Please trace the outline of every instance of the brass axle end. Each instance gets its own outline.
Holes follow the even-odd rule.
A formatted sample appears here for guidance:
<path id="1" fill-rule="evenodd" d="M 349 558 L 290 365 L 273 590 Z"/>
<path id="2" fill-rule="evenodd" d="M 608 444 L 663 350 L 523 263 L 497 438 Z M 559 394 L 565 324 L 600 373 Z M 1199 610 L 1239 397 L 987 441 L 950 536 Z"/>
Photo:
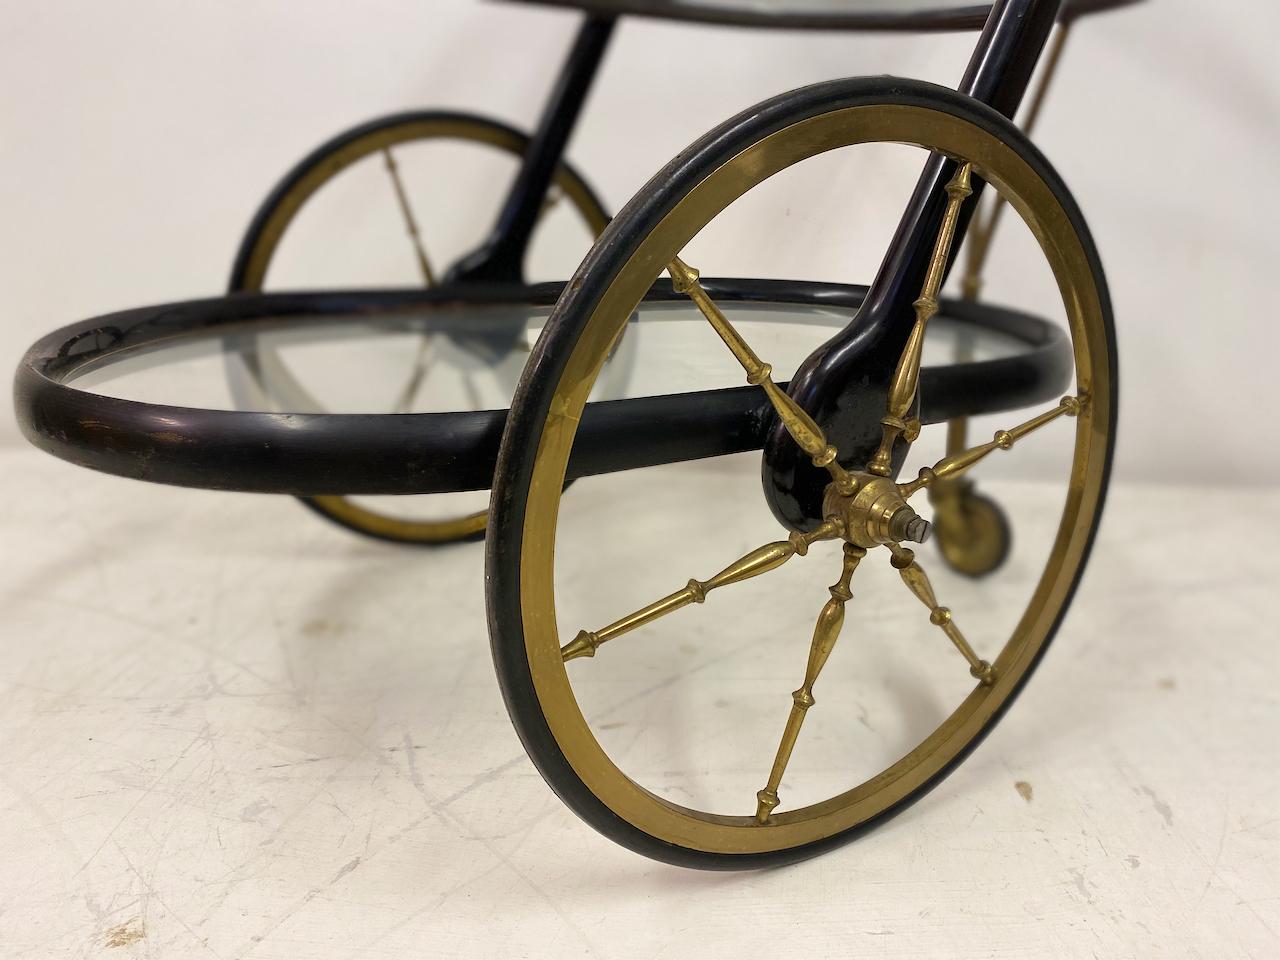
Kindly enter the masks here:
<path id="1" fill-rule="evenodd" d="M 890 520 L 889 529 L 890 535 L 896 542 L 913 542 L 922 544 L 927 542 L 930 538 L 932 533 L 932 524 L 920 517 L 910 506 L 904 506 L 895 513 Z"/>

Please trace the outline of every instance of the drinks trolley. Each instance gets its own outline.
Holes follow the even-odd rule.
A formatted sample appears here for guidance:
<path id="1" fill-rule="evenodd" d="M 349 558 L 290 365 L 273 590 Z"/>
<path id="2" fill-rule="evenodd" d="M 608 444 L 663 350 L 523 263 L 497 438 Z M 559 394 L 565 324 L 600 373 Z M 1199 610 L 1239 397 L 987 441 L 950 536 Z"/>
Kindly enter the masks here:
<path id="1" fill-rule="evenodd" d="M 686 866 L 731 870 L 801 860 L 853 838 L 918 800 L 966 758 L 1022 689 L 1064 616 L 1087 560 L 1106 493 L 1115 434 L 1117 378 L 1114 328 L 1103 269 L 1080 211 L 1064 183 L 1027 137 L 1070 28 L 1078 19 L 1134 0 L 1000 0 L 993 4 L 931 0 L 808 0 L 798 3 L 703 0 L 537 0 L 581 9 L 584 18 L 533 135 L 472 114 L 424 110 L 372 121 L 329 140 L 298 164 L 265 199 L 236 254 L 228 296 L 102 315 L 51 333 L 30 347 L 15 376 L 15 404 L 24 435 L 44 451 L 94 469 L 164 484 L 295 495 L 327 518 L 370 537 L 430 545 L 485 538 L 487 607 L 494 663 L 510 716 L 534 764 L 563 801 L 604 835 L 644 855 Z M 588 659 L 615 655 L 661 619 L 723 588 L 769 573 L 827 540 L 840 544 L 840 559 L 797 678 L 754 795 L 688 807 L 617 765 L 584 713 L 574 688 L 590 681 Z M 618 20 L 628 14 L 747 26 L 856 31 L 978 30 L 976 45 L 957 89 L 891 76 L 831 80 L 778 95 L 718 125 L 676 156 L 613 217 L 563 153 Z M 603 626 L 578 629 L 557 622 L 555 567 L 558 516 L 575 483 L 615 472 L 758 451 L 763 498 L 785 535 Z M 785 780 L 819 680 L 841 633 L 858 567 L 883 557 L 924 612 L 922 626 L 954 646 L 973 683 L 937 727 L 876 775 L 811 802 L 788 806 Z M 872 283 L 703 278 L 685 249 L 719 214 L 770 178 L 809 159 L 876 143 L 916 147 L 924 169 Z M 1062 511 L 1048 557 L 1010 637 L 972 642 L 937 594 L 912 545 L 934 538 L 948 569 L 973 578 L 996 577 L 1009 549 L 1010 526 L 997 502 L 978 490 L 969 471 L 1043 429 L 1073 433 Z M 381 164 L 421 281 L 412 288 L 264 292 L 281 241 L 315 198 L 359 162 Z M 452 140 L 509 155 L 518 163 L 486 241 L 448 265 L 436 261 L 397 160 L 406 145 Z M 296 344 L 350 342 L 398 336 L 411 360 L 387 412 L 332 412 L 285 358 Z M 627 387 L 646 373 L 635 332 L 678 314 L 709 327 L 745 378 L 745 386 L 655 392 Z M 1065 326 L 978 299 L 995 226 L 1006 206 L 1022 217 L 1061 293 Z M 234 409 L 144 401 L 97 388 L 132 367 L 163 367 L 205 347 L 225 353 Z M 489 372 L 509 389 L 508 406 L 411 413 L 411 399 L 450 355 Z M 568 282 L 526 283 L 528 254 L 550 206 L 570 212 L 596 239 Z M 738 321 L 763 315 L 784 323 L 830 323 L 823 342 L 781 383 Z M 488 511 L 412 519 L 357 498 L 491 491 Z M 946 432 L 946 455 L 911 478 L 901 472 L 912 444 L 933 426 Z M 949 328 L 967 352 L 947 365 L 922 362 L 930 332 Z M 983 443 L 968 438 L 969 418 L 1034 407 Z M 964 244 L 961 297 L 943 297 L 942 287 Z M 1022 130 L 1011 121 L 1044 60 Z M 679 561 L 679 544 L 661 556 L 635 556 L 638 565 Z"/>

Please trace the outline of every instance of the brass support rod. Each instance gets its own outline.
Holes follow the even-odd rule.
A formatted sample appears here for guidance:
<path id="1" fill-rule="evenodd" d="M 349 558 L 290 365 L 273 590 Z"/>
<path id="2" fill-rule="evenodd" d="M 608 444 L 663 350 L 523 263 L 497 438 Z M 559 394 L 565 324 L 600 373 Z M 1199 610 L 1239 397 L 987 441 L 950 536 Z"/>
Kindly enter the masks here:
<path id="1" fill-rule="evenodd" d="M 948 202 L 930 260 L 921 296 L 914 302 L 916 320 L 896 367 L 889 391 L 886 414 L 882 421 L 882 439 L 879 447 L 867 466 L 867 472 L 881 476 L 889 476 L 894 444 L 900 435 L 910 432 L 906 419 L 916 395 L 924 341 L 928 321 L 939 311 L 938 297 L 955 235 L 960 209 L 965 199 L 972 194 L 970 179 L 972 165 L 966 162 L 960 166 L 946 187 Z"/>
<path id="2" fill-rule="evenodd" d="M 985 266 L 993 238 L 1005 205 L 1003 197 L 993 190 L 985 219 L 980 211 L 975 213 L 969 234 L 962 285 L 962 298 L 971 301 L 977 300 L 981 291 Z M 1069 32 L 1072 21 L 1064 19 L 1060 22 L 1051 42 L 1042 71 L 1021 127 L 1028 136 L 1032 133 L 1059 63 Z M 967 418 L 953 418 L 948 424 L 946 453 L 950 455 L 959 452 L 967 446 Z"/>
<path id="3" fill-rule="evenodd" d="M 897 544 L 890 544 L 891 564 L 898 570 L 903 581 L 912 592 L 930 611 L 930 622 L 942 630 L 969 664 L 971 676 L 988 686 L 995 682 L 996 676 L 994 667 L 986 661 L 979 658 L 954 622 L 949 608 L 939 605 L 928 577 L 916 561 L 914 552 Z"/>
<path id="4" fill-rule="evenodd" d="M 967 429 L 967 417 L 960 417 L 948 421 L 947 426 L 946 442 L 945 451 L 949 455 L 961 452 L 965 449 Z"/>
<path id="5" fill-rule="evenodd" d="M 756 821 L 762 825 L 768 822 L 773 810 L 779 804 L 778 789 L 797 740 L 807 711 L 815 702 L 812 690 L 836 643 L 844 620 L 845 603 L 852 597 L 850 586 L 852 577 L 866 550 L 848 542 L 843 545 L 843 566 L 839 581 L 828 589 L 831 597 L 821 610 L 814 631 L 803 683 L 792 695 L 792 705 L 766 786 L 757 793 Z"/>
<path id="6" fill-rule="evenodd" d="M 412 243 L 425 286 L 429 288 L 436 286 L 435 275 L 427 257 L 416 221 L 400 176 L 398 166 L 389 148 L 383 150 L 385 164 L 407 231 Z"/>
<path id="7" fill-rule="evenodd" d="M 982 275 L 993 237 L 1005 205 L 1001 196 L 996 192 L 984 222 L 975 216 L 976 221 L 971 230 L 962 285 L 962 295 L 965 299 L 974 300 L 978 297 L 982 283 Z M 1058 66 L 1070 29 L 1070 20 L 1062 20 L 1054 35 L 1045 58 L 1045 64 L 1021 126 L 1024 133 L 1031 134 L 1037 122 L 1049 88 Z"/>
<path id="8" fill-rule="evenodd" d="M 947 421 L 945 454 L 950 455 L 961 452 L 967 447 L 968 417 L 957 417 Z M 953 362 L 959 364 L 971 362 L 974 358 L 974 345 L 975 335 L 973 331 L 963 327 L 958 336 Z"/>
<path id="9" fill-rule="evenodd" d="M 1008 450 L 1020 439 L 1061 416 L 1076 417 L 1088 398 L 1068 396 L 1063 398 L 1058 405 L 1008 430 L 997 431 L 992 441 L 972 447 L 957 454 L 945 457 L 930 467 L 921 468 L 916 479 L 900 485 L 898 489 L 904 498 L 908 498 L 921 489 L 937 482 L 958 477 L 995 450 Z"/>
<path id="10" fill-rule="evenodd" d="M 842 534 L 842 527 L 838 520 L 830 519 L 808 533 L 792 533 L 788 539 L 767 544 L 753 550 L 706 581 L 690 579 L 685 587 L 622 618 L 597 631 L 583 630 L 561 648 L 562 660 L 566 661 L 580 657 L 593 657 L 599 646 L 690 604 L 704 602 L 707 594 L 720 587 L 743 581 L 776 569 L 795 555 L 804 556 L 815 541 L 834 539 Z"/>
<path id="11" fill-rule="evenodd" d="M 698 271 L 690 267 L 677 257 L 668 266 L 674 289 L 689 296 L 744 369 L 749 384 L 762 386 L 787 431 L 815 465 L 826 469 L 842 494 L 851 496 L 855 487 L 853 477 L 838 463 L 836 447 L 829 444 L 822 429 L 793 399 L 776 385 L 771 378 L 771 366 L 760 359 L 729 321 L 700 284 Z"/>
<path id="12" fill-rule="evenodd" d="M 954 490 L 951 485 L 944 483 L 929 487 L 929 500 L 935 511 L 934 523 L 942 528 L 963 529 L 964 520 L 961 514 L 963 501 L 961 497 L 949 495 Z M 944 454 L 950 456 L 963 452 L 968 446 L 969 417 L 957 417 L 947 421 Z M 973 338 L 970 332 L 960 337 L 954 356 L 955 363 L 966 363 L 973 359 Z"/>

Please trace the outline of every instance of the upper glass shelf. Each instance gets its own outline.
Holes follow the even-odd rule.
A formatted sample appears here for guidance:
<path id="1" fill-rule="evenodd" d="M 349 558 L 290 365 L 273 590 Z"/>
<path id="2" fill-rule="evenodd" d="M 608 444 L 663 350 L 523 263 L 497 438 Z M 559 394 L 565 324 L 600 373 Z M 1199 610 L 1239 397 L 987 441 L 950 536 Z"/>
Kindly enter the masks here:
<path id="1" fill-rule="evenodd" d="M 855 30 L 961 30 L 981 28 L 993 4 L 969 0 L 514 0 L 520 2 L 576 8 L 602 16 L 634 15 L 699 22 L 794 29 Z M 1062 18 L 1069 18 L 1131 4 L 1139 0 L 1064 0 Z"/>

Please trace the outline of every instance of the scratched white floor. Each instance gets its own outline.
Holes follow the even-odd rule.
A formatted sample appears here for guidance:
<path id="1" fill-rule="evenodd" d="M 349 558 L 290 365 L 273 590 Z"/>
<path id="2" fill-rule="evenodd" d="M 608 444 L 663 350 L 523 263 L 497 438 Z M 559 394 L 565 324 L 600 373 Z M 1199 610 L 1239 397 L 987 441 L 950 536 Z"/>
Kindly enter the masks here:
<path id="1" fill-rule="evenodd" d="M 1280 954 L 1280 641 L 1276 612 L 1280 491 L 1240 490 L 1229 499 L 1241 516 L 1238 536 L 1193 540 L 1207 492 L 1218 516 L 1222 491 L 1117 487 L 1094 563 L 1056 648 L 1005 723 L 949 781 L 906 814 L 861 841 L 798 867 L 756 874 L 706 875 L 650 863 L 599 838 L 557 802 L 525 759 L 505 716 L 488 658 L 482 607 L 482 549 L 476 545 L 434 554 L 384 547 L 336 531 L 284 500 L 157 488 L 95 475 L 27 450 L 0 454 L 0 954 L 6 958 L 97 957 L 228 958 L 467 957 L 735 958 L 747 955 L 930 957 L 1274 957 Z M 810 595 L 797 610 L 811 621 Z"/>

